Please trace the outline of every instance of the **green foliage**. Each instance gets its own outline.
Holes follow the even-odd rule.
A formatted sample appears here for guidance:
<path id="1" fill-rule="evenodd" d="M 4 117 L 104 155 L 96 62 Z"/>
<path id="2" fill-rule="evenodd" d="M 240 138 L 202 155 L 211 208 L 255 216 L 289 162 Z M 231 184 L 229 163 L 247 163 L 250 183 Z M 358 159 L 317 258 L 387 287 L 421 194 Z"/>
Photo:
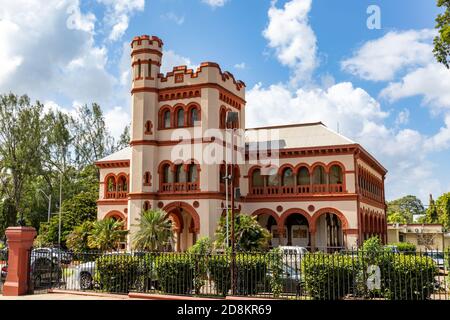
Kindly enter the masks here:
<path id="1" fill-rule="evenodd" d="M 251 253 L 238 253 L 235 258 L 236 264 L 236 273 L 237 277 L 236 286 L 236 294 L 241 295 L 255 295 L 258 291 L 258 286 L 268 282 L 267 274 L 269 269 L 267 260 L 265 254 Z M 225 296 L 231 288 L 231 263 L 232 259 L 230 254 L 212 255 L 208 261 L 208 269 L 213 280 L 217 291 L 215 292 L 219 295 Z"/>
<path id="2" fill-rule="evenodd" d="M 429 299 L 434 289 L 435 281 L 435 277 L 438 273 L 438 269 L 432 259 L 428 257 L 413 255 L 395 254 L 391 256 L 391 262 L 389 272 L 388 271 L 389 277 L 384 277 L 383 281 L 385 288 L 385 297 L 389 299 L 398 300 L 422 300 Z"/>
<path id="3" fill-rule="evenodd" d="M 426 217 L 425 222 L 428 223 L 438 223 L 439 218 L 438 213 L 438 212 L 435 201 L 434 200 L 430 194 L 430 198 L 429 205 L 426 211 Z"/>
<path id="4" fill-rule="evenodd" d="M 87 252 L 91 249 L 88 245 L 88 239 L 92 232 L 95 224 L 91 221 L 85 221 L 80 225 L 75 227 L 72 231 L 67 237 L 66 244 L 68 249 L 69 249 L 73 252 L 78 253 Z"/>
<path id="5" fill-rule="evenodd" d="M 133 240 L 133 248 L 140 250 L 158 251 L 164 251 L 171 242 L 173 235 L 171 222 L 166 217 L 167 213 L 161 210 L 149 210 L 142 213 L 140 219 L 135 219 L 139 222 L 138 226 L 139 228 L 135 234 Z"/>
<path id="6" fill-rule="evenodd" d="M 414 244 L 407 242 L 400 242 L 396 243 L 391 244 L 395 246 L 396 246 L 399 251 L 399 252 L 403 253 L 408 254 L 408 253 L 413 254 L 416 252 L 416 247 Z"/>
<path id="7" fill-rule="evenodd" d="M 434 40 L 434 49 L 433 51 L 437 61 L 443 64 L 449 69 L 450 67 L 450 0 L 438 0 L 437 5 L 445 10 L 443 13 L 439 14 L 436 20 L 436 28 L 439 33 Z"/>
<path id="8" fill-rule="evenodd" d="M 439 197 L 436 201 L 436 206 L 438 211 L 439 221 L 443 225 L 446 230 L 450 230 L 450 192 L 446 193 L 445 193 Z"/>
<path id="9" fill-rule="evenodd" d="M 283 253 L 281 249 L 275 248 L 270 251 L 268 255 L 268 267 L 270 271 L 269 283 L 270 287 L 272 293 L 275 298 L 279 297 L 282 292 L 283 288 L 283 278 L 282 278 L 284 270 L 283 267 Z"/>
<path id="10" fill-rule="evenodd" d="M 191 294 L 194 287 L 194 282 L 195 262 L 192 256 L 188 254 L 176 253 L 167 253 L 157 256 L 155 262 L 157 275 L 162 292 L 173 294 Z"/>
<path id="11" fill-rule="evenodd" d="M 98 282 L 102 291 L 114 293 L 128 293 L 133 287 L 135 285 L 138 273 L 139 263 L 139 258 L 126 254 L 118 254 L 116 255 L 104 255 L 96 260 Z"/>
<path id="12" fill-rule="evenodd" d="M 257 222 L 256 218 L 245 214 L 236 214 L 235 217 L 234 227 L 235 233 L 235 241 L 236 251 L 246 252 L 267 250 L 271 237 L 271 235 L 267 229 L 263 227 Z M 224 247 L 226 244 L 226 217 L 221 217 L 218 228 L 216 232 L 216 239 L 217 247 Z M 229 246 L 231 246 L 231 215 L 230 213 L 228 218 L 229 228 Z"/>
<path id="13" fill-rule="evenodd" d="M 425 210 L 421 200 L 414 196 L 410 195 L 394 200 L 387 203 L 387 219 L 389 223 L 413 223 L 413 215 L 421 215 L 425 213 Z"/>
<path id="14" fill-rule="evenodd" d="M 320 253 L 308 254 L 303 257 L 301 263 L 302 271 L 307 292 L 315 299 L 326 300 L 332 300 L 342 298 L 351 292 L 354 281 L 355 269 L 355 264 L 353 258 L 349 256 L 336 254 L 326 254 L 318 252 Z"/>
<path id="15" fill-rule="evenodd" d="M 201 288 L 205 283 L 207 279 L 207 262 L 211 255 L 213 251 L 213 242 L 210 238 L 206 237 L 201 237 L 203 238 L 198 239 L 194 245 L 188 249 L 188 253 L 194 256 L 195 261 L 194 284 L 196 294 L 199 294 Z"/>
<path id="16" fill-rule="evenodd" d="M 88 246 L 93 249 L 98 249 L 103 251 L 108 250 L 116 250 L 120 242 L 123 242 L 128 231 L 123 230 L 124 226 L 124 221 L 117 221 L 111 218 L 100 220 L 94 222 L 91 233 L 88 237 Z"/>

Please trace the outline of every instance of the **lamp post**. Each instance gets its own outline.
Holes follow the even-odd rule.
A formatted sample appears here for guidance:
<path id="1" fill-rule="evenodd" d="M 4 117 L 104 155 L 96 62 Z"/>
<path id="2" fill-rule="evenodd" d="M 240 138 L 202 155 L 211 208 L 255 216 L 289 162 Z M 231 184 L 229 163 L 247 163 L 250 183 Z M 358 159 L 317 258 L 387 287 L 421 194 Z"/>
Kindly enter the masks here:
<path id="1" fill-rule="evenodd" d="M 48 222 L 50 221 L 51 209 L 51 203 L 52 195 L 47 195 L 42 189 L 38 189 L 38 192 L 40 192 L 47 198 L 48 202 Z"/>
<path id="2" fill-rule="evenodd" d="M 235 220 L 234 205 L 235 196 L 234 198 L 234 135 L 234 129 L 235 131 L 234 125 L 238 120 L 238 113 L 229 111 L 226 115 L 226 128 L 231 127 L 231 174 L 226 178 L 231 179 L 230 186 L 231 184 L 231 254 L 232 258 L 231 265 L 231 274 L 232 290 L 232 294 L 235 295 L 236 293 L 236 282 L 235 257 L 235 228 L 234 224 Z M 227 212 L 228 214 L 228 207 Z"/>

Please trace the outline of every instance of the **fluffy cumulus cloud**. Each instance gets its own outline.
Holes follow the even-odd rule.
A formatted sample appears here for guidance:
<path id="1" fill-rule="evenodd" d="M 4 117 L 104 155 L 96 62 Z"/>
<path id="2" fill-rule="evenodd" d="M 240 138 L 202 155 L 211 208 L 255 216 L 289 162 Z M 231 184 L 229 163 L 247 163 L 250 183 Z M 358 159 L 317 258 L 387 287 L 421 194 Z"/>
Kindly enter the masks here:
<path id="1" fill-rule="evenodd" d="M 162 73 L 166 73 L 172 71 L 174 66 L 179 66 L 186 65 L 188 69 L 189 68 L 194 70 L 195 71 L 198 66 L 192 62 L 190 58 L 182 56 L 176 53 L 172 50 L 167 50 L 163 51 L 163 57 L 162 61 L 161 70 Z"/>
<path id="2" fill-rule="evenodd" d="M 228 1 L 229 0 L 202 0 L 202 3 L 204 3 L 213 8 L 219 7 L 223 7 Z"/>
<path id="3" fill-rule="evenodd" d="M 266 28 L 263 32 L 263 36 L 268 40 L 268 46 L 274 49 L 278 60 L 284 65 L 289 67 L 292 71 L 292 83 L 296 84 L 302 81 L 309 80 L 318 63 L 317 60 L 317 40 L 315 34 L 309 24 L 308 19 L 308 15 L 312 6 L 312 0 L 292 0 L 288 2 L 281 8 L 277 8 L 277 0 L 272 0 L 268 15 L 269 21 Z"/>
<path id="4" fill-rule="evenodd" d="M 145 0 L 96 0 L 100 3 L 104 4 L 106 7 L 106 13 L 104 19 L 107 27 L 112 29 L 111 30 L 108 37 L 109 40 L 114 41 L 119 40 L 123 36 L 129 25 L 130 16 L 137 11 L 143 11 L 145 6 Z"/>
<path id="5" fill-rule="evenodd" d="M 435 35 L 435 30 L 423 29 L 425 30 L 414 30 L 399 32 L 393 31 L 378 39 L 367 42 L 354 52 L 353 56 L 343 61 L 341 65 L 344 70 L 361 78 L 366 80 L 379 81 L 385 81 L 392 80 L 399 71 L 416 66 L 425 65 L 434 59 L 432 51 L 432 46 L 431 42 Z"/>
<path id="6" fill-rule="evenodd" d="M 365 80 L 380 81 L 391 81 L 382 92 L 380 101 L 361 88 L 356 87 L 350 82 L 335 83 L 334 78 L 330 74 L 321 75 L 322 86 L 313 85 L 311 78 L 318 64 L 317 54 L 316 37 L 308 22 L 308 16 L 312 4 L 312 0 L 292 0 L 285 3 L 284 7 L 278 8 L 274 0 L 268 12 L 269 23 L 262 35 L 268 40 L 269 47 L 273 48 L 280 63 L 290 68 L 292 75 L 289 82 L 265 86 L 257 84 L 247 92 L 247 126 L 252 127 L 292 123 L 321 121 L 331 129 L 339 128 L 340 133 L 361 144 L 378 159 L 390 171 L 387 180 L 387 197 L 392 198 L 411 193 L 425 199 L 432 189 L 436 194 L 443 191 L 442 181 L 434 173 L 436 169 L 430 160 L 430 153 L 450 145 L 450 117 L 447 117 L 444 126 L 434 135 L 426 135 L 412 128 L 405 128 L 409 121 L 410 113 L 408 109 L 386 112 L 381 103 L 385 103 L 414 95 L 422 95 L 426 104 L 433 103 L 442 107 L 447 105 L 448 93 L 444 89 L 450 87 L 442 68 L 434 63 L 431 46 L 434 30 L 421 30 L 389 33 L 379 39 L 370 41 L 364 44 L 342 63 L 342 69 Z M 395 125 L 389 127 L 387 120 L 392 117 Z"/>

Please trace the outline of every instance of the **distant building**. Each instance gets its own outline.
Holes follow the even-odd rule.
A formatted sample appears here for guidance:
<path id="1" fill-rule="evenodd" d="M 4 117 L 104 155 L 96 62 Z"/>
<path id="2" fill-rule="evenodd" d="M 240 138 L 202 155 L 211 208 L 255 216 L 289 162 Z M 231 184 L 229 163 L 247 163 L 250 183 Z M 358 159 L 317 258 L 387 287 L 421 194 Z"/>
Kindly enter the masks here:
<path id="1" fill-rule="evenodd" d="M 132 86 L 131 90 L 132 108 L 131 138 L 130 146 L 95 163 L 100 169 L 100 188 L 98 204 L 98 220 L 108 217 L 125 220 L 131 237 L 136 229 L 136 220 L 143 210 L 159 208 L 166 211 L 173 227 L 176 251 L 186 251 L 201 235 L 213 238 L 220 218 L 226 213 L 225 170 L 233 174 L 233 184 L 240 189 L 240 198 L 236 200 L 236 210 L 257 217 L 259 223 L 273 234 L 272 245 L 295 245 L 315 248 L 350 247 L 357 245 L 370 236 L 377 235 L 385 242 L 387 233 L 384 183 L 387 170 L 359 144 L 333 131 L 320 122 L 249 129 L 245 129 L 245 84 L 228 72 L 223 72 L 217 63 L 203 62 L 196 71 L 180 65 L 167 74 L 159 73 L 163 57 L 162 42 L 158 37 L 142 36 L 134 38 L 131 44 Z M 228 162 L 207 163 L 195 156 L 189 157 L 173 152 L 182 145 L 201 155 L 213 151 L 222 152 L 232 139 L 224 139 L 226 128 L 238 130 L 244 142 L 238 149 L 243 154 L 242 161 L 233 166 Z M 226 118 L 229 111 L 237 113 L 237 120 L 227 123 Z M 262 163 L 266 158 L 276 155 L 277 164 Z M 191 139 L 179 139 L 182 133 L 191 135 Z M 260 146 L 270 144 L 270 152 Z"/>
<path id="2" fill-rule="evenodd" d="M 417 250 L 423 251 L 430 250 L 437 250 L 441 251 L 450 247 L 450 233 L 445 233 L 442 224 L 418 224 L 415 223 L 411 224 L 388 224 L 388 228 L 387 239 L 389 244 L 400 242 L 408 242 L 416 245 Z"/>

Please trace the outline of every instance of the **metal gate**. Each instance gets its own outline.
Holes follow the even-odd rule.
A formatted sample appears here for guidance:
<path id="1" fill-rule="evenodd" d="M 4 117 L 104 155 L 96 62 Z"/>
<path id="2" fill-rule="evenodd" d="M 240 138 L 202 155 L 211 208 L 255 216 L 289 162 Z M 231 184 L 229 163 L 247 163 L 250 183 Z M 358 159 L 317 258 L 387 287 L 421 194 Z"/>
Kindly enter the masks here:
<path id="1" fill-rule="evenodd" d="M 62 280 L 62 273 L 61 257 L 57 248 L 35 248 L 30 251 L 30 270 L 28 282 L 29 282 L 29 293 L 45 293 L 50 289 L 59 287 Z"/>

